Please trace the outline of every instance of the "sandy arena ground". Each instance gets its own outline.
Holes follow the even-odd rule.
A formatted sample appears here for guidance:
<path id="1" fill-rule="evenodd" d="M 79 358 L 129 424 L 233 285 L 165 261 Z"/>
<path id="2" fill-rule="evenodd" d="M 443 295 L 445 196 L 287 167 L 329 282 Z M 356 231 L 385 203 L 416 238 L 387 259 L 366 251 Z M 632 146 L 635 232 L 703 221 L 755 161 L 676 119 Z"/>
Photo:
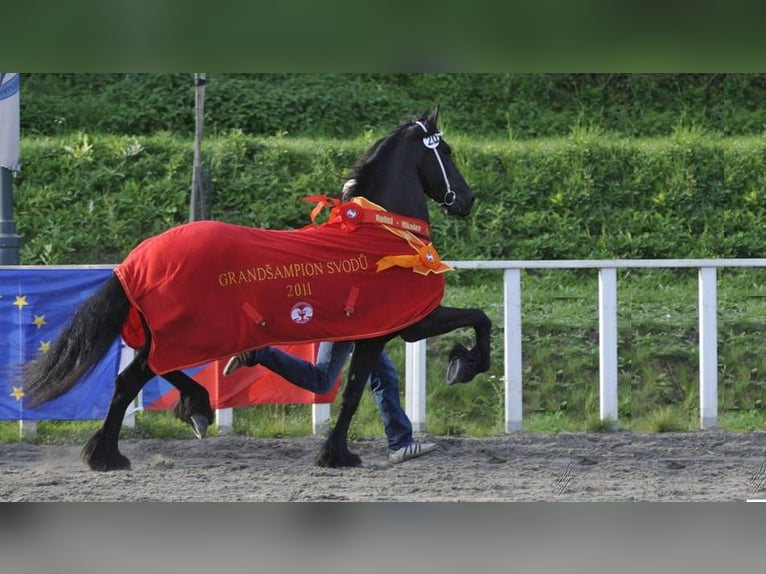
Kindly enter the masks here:
<path id="1" fill-rule="evenodd" d="M 323 439 L 319 437 L 261 439 L 227 436 L 185 440 L 122 440 L 121 451 L 132 460 L 133 470 L 107 473 L 92 472 L 79 460 L 80 445 L 53 446 L 22 443 L 0 444 L 0 501 L 495 501 L 739 501 L 766 497 L 766 431 L 740 434 L 709 430 L 692 432 L 643 435 L 622 432 L 544 435 L 521 432 L 486 439 L 433 437 L 439 448 L 429 455 L 393 466 L 385 458 L 385 441 L 379 438 L 356 441 L 350 447 L 364 459 L 362 468 L 324 469 L 313 464 Z"/>

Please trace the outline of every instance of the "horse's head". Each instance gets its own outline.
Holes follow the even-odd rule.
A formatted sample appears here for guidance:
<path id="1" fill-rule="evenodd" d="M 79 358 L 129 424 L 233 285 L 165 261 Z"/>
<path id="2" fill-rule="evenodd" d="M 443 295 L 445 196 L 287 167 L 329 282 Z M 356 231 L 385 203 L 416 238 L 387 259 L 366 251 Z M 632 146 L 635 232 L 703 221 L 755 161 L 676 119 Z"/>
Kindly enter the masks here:
<path id="1" fill-rule="evenodd" d="M 454 163 L 450 147 L 444 140 L 437 126 L 438 106 L 434 111 L 423 114 L 418 120 L 407 122 L 376 142 L 359 161 L 353 171 L 353 185 L 344 192 L 344 196 L 362 196 L 394 212 L 428 221 L 428 206 L 425 196 L 431 197 L 451 215 L 466 216 L 470 214 L 474 199 L 473 193 Z"/>
<path id="2" fill-rule="evenodd" d="M 442 206 L 448 214 L 464 217 L 470 214 L 475 199 L 473 192 L 456 166 L 453 160 L 450 146 L 444 139 L 437 126 L 439 109 L 438 105 L 432 112 L 426 113 L 409 128 L 409 136 L 419 141 L 422 148 L 417 168 L 420 181 L 426 194 Z"/>

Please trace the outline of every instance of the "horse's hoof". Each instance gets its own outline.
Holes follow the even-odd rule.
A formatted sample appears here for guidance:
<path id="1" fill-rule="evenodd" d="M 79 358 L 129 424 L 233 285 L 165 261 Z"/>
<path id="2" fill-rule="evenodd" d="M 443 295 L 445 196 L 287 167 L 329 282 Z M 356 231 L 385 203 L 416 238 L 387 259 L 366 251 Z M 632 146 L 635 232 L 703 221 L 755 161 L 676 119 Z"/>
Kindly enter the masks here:
<path id="1" fill-rule="evenodd" d="M 207 429 L 209 425 L 206 417 L 202 415 L 196 414 L 190 416 L 190 424 L 195 435 L 199 439 L 203 439 L 206 435 Z"/>
<path id="2" fill-rule="evenodd" d="M 361 457 L 353 453 L 349 452 L 346 461 L 348 462 L 344 466 L 354 467 L 358 467 L 362 466 L 362 461 Z"/>
<path id="3" fill-rule="evenodd" d="M 362 465 L 362 458 L 346 449 L 342 454 L 324 445 L 316 460 L 317 466 L 327 468 L 358 467 Z"/>
<path id="4" fill-rule="evenodd" d="M 446 384 L 450 386 L 460 382 L 460 378 L 462 369 L 462 361 L 458 358 L 453 358 L 449 363 L 447 367 L 446 374 Z"/>
<path id="5" fill-rule="evenodd" d="M 131 465 L 130 460 L 122 454 L 118 454 L 117 456 L 109 460 L 90 460 L 86 461 L 91 470 L 99 472 L 107 472 L 117 470 L 131 470 Z"/>
<path id="6" fill-rule="evenodd" d="M 450 386 L 455 384 L 471 382 L 475 375 L 475 369 L 471 368 L 470 362 L 460 357 L 456 357 L 451 359 L 447 367 L 446 376 L 446 384 Z"/>
<path id="7" fill-rule="evenodd" d="M 319 453 L 316 459 L 316 465 L 323 468 L 331 468 L 335 466 L 332 463 L 331 457 L 324 450 Z"/>
<path id="8" fill-rule="evenodd" d="M 116 446 L 109 446 L 108 441 L 105 441 L 103 429 L 99 429 L 88 441 L 81 450 L 81 458 L 88 466 L 93 471 L 105 472 L 115 470 L 130 470 L 131 466 L 130 460 L 125 456 L 120 453 Z"/>
<path id="9" fill-rule="evenodd" d="M 446 372 L 446 384 L 449 386 L 459 383 L 466 383 L 472 380 L 478 372 L 475 364 L 470 355 L 470 351 L 461 344 L 457 343 L 450 352 L 448 358 L 448 364 Z"/>
<path id="10" fill-rule="evenodd" d="M 362 466 L 362 460 L 358 455 L 350 454 L 349 456 L 342 459 L 338 459 L 330 460 L 321 456 L 317 458 L 317 466 L 325 468 L 333 468 L 356 467 Z"/>

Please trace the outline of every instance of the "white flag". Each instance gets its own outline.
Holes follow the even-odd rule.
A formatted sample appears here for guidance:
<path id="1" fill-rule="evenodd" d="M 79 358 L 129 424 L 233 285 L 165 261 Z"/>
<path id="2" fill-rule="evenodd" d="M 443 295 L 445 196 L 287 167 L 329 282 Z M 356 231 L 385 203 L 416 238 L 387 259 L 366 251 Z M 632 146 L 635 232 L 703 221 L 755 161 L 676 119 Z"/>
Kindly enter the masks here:
<path id="1" fill-rule="evenodd" d="M 20 157 L 20 134 L 19 73 L 0 73 L 0 166 L 13 170 L 17 169 Z"/>

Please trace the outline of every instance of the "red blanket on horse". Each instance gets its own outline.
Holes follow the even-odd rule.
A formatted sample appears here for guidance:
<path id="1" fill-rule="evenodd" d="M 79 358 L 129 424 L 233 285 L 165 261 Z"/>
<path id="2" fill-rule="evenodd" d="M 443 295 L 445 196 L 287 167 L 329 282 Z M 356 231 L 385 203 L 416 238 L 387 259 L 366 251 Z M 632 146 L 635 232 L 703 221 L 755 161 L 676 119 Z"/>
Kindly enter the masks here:
<path id="1" fill-rule="evenodd" d="M 122 331 L 127 344 L 137 348 L 145 342 L 135 309 L 143 315 L 151 332 L 150 367 L 158 374 L 185 368 L 262 346 L 328 340 L 356 340 L 396 332 L 422 319 L 441 303 L 444 291 L 443 271 L 449 270 L 432 247 L 410 231 L 429 232 L 426 222 L 400 217 L 360 198 L 342 205 L 325 198 L 316 198 L 333 207 L 328 223 L 283 231 L 265 230 L 212 221 L 202 221 L 179 226 L 141 242 L 115 270 L 134 308 Z"/>

